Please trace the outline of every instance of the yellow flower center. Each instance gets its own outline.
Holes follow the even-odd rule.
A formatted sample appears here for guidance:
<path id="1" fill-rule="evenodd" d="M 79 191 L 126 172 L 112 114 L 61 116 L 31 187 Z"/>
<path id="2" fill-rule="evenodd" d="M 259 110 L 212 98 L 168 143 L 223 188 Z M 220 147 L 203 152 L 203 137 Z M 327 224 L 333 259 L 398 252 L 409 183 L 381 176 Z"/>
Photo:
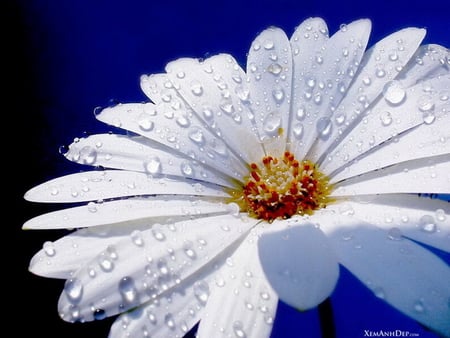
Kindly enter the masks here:
<path id="1" fill-rule="evenodd" d="M 271 222 L 278 218 L 286 219 L 294 215 L 312 214 L 316 210 L 324 207 L 333 200 L 329 197 L 332 190 L 328 177 L 319 171 L 314 163 L 308 160 L 298 161 L 291 152 L 285 152 L 283 158 L 264 157 L 259 165 L 255 163 L 250 164 L 250 173 L 245 179 L 245 184 L 239 189 L 229 191 L 231 196 L 229 202 L 237 203 L 242 211 L 247 211 L 250 216 Z"/>

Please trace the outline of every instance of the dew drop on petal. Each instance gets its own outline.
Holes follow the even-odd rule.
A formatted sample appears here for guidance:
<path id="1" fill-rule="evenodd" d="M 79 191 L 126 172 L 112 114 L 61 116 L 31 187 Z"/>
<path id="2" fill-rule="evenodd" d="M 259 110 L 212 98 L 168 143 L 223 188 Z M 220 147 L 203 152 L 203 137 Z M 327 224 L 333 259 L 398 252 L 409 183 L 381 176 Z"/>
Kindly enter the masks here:
<path id="1" fill-rule="evenodd" d="M 192 127 L 188 134 L 189 139 L 196 144 L 200 146 L 205 144 L 205 138 L 201 129 L 197 127 L 194 127 L 193 129 Z"/>
<path id="2" fill-rule="evenodd" d="M 446 218 L 445 211 L 442 209 L 437 209 L 435 212 L 436 219 L 440 222 L 444 222 Z"/>
<path id="3" fill-rule="evenodd" d="M 281 126 L 282 120 L 281 122 L 281 117 L 276 113 L 270 113 L 272 114 L 268 114 L 264 120 L 263 125 L 263 129 L 266 134 L 270 136 L 278 136 L 279 130 Z"/>
<path id="4" fill-rule="evenodd" d="M 235 321 L 232 326 L 233 327 L 233 331 L 236 337 L 239 338 L 246 338 L 247 336 L 245 332 L 243 327 L 243 323 L 240 321 Z"/>
<path id="5" fill-rule="evenodd" d="M 199 303 L 204 306 L 207 302 L 210 294 L 209 284 L 204 281 L 198 281 L 193 285 L 194 294 Z"/>
<path id="6" fill-rule="evenodd" d="M 304 131 L 303 124 L 299 122 L 299 123 L 294 124 L 292 128 L 292 131 L 296 139 L 301 139 L 303 135 L 303 129 Z"/>
<path id="7" fill-rule="evenodd" d="M 386 83 L 383 89 L 383 94 L 385 99 L 389 104 L 393 105 L 397 105 L 401 104 L 405 100 L 406 94 L 406 92 L 402 85 L 397 81 L 393 80 Z"/>
<path id="8" fill-rule="evenodd" d="M 196 96 L 201 96 L 203 93 L 203 87 L 199 81 L 192 81 L 191 84 L 191 89 L 192 93 Z"/>
<path id="9" fill-rule="evenodd" d="M 317 121 L 316 126 L 319 138 L 323 140 L 327 140 L 330 136 L 332 131 L 332 123 L 329 117 L 322 117 Z"/>
<path id="10" fill-rule="evenodd" d="M 126 276 L 128 277 L 124 277 L 120 280 L 118 288 L 123 300 L 126 304 L 130 304 L 135 302 L 137 300 L 138 294 L 133 278 Z"/>
<path id="11" fill-rule="evenodd" d="M 178 125 L 183 128 L 185 128 L 189 126 L 190 125 L 190 121 L 189 120 L 186 116 L 180 115 L 176 120 L 177 125 Z"/>
<path id="12" fill-rule="evenodd" d="M 272 74 L 276 76 L 277 76 L 281 73 L 282 69 L 282 66 L 280 64 L 276 63 L 272 63 L 268 68 L 267 71 Z"/>
<path id="13" fill-rule="evenodd" d="M 98 258 L 98 263 L 103 272 L 111 272 L 114 268 L 114 264 L 110 258 L 106 257 L 106 256 L 103 252 Z"/>
<path id="14" fill-rule="evenodd" d="M 272 91 L 272 95 L 276 103 L 280 104 L 281 103 L 282 103 L 285 97 L 285 94 L 283 89 L 281 88 L 276 88 Z"/>
<path id="15" fill-rule="evenodd" d="M 97 153 L 96 149 L 90 146 L 84 146 L 80 151 L 80 159 L 82 162 L 82 163 L 90 165 L 94 164 L 97 158 Z"/>
<path id="16" fill-rule="evenodd" d="M 418 313 L 422 313 L 425 312 L 425 307 L 422 301 L 420 300 L 419 300 L 415 302 L 413 306 L 414 311 Z"/>
<path id="17" fill-rule="evenodd" d="M 264 41 L 263 45 L 264 49 L 269 50 L 273 49 L 274 47 L 274 42 L 272 40 L 268 39 Z"/>
<path id="18" fill-rule="evenodd" d="M 144 168 L 146 172 L 153 175 L 154 174 L 156 174 L 161 173 L 162 167 L 160 159 L 158 157 L 154 156 L 144 163 Z"/>
<path id="19" fill-rule="evenodd" d="M 53 242 L 47 241 L 43 244 L 43 249 L 45 253 L 48 257 L 52 257 L 55 256 L 56 252 Z"/>
<path id="20" fill-rule="evenodd" d="M 172 330 L 175 330 L 176 326 L 174 318 L 172 314 L 170 313 L 169 313 L 165 315 L 164 320 L 165 323 L 168 328 Z"/>
<path id="21" fill-rule="evenodd" d="M 79 303 L 82 297 L 83 293 L 83 286 L 80 280 L 76 278 L 72 278 L 67 280 L 66 281 L 64 287 L 64 292 L 68 299 L 70 303 L 75 304 Z"/>
<path id="22" fill-rule="evenodd" d="M 105 310 L 101 309 L 95 309 L 93 312 L 93 316 L 95 320 L 102 320 L 106 318 L 106 314 Z"/>
<path id="23" fill-rule="evenodd" d="M 388 238 L 391 240 L 397 241 L 402 240 L 402 233 L 400 229 L 396 227 L 392 227 L 388 232 Z"/>
<path id="24" fill-rule="evenodd" d="M 131 234 L 130 236 L 132 241 L 136 246 L 140 247 L 144 246 L 144 239 L 143 239 L 141 231 L 137 230 L 134 230 Z"/>
<path id="25" fill-rule="evenodd" d="M 431 215 L 423 215 L 419 220 L 419 229 L 424 232 L 429 233 L 434 233 L 437 231 L 437 227 L 436 223 L 434 219 Z"/>
<path id="26" fill-rule="evenodd" d="M 142 113 L 138 118 L 138 124 L 140 129 L 144 131 L 151 131 L 154 127 L 154 123 L 151 119 L 151 116 L 145 113 Z"/>
<path id="27" fill-rule="evenodd" d="M 192 166 L 189 162 L 182 162 L 180 166 L 181 173 L 185 176 L 193 176 L 194 172 L 194 170 Z"/>
<path id="28" fill-rule="evenodd" d="M 383 126 L 389 126 L 392 122 L 393 120 L 390 112 L 389 111 L 385 111 L 380 115 L 380 119 Z"/>

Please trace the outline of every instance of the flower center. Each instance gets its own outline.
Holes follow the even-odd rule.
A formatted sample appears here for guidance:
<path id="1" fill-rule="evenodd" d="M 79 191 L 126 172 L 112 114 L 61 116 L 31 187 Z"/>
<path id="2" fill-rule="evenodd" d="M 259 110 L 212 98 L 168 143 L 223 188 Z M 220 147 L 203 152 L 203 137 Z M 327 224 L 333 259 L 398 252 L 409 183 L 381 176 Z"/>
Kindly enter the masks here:
<path id="1" fill-rule="evenodd" d="M 250 172 L 241 190 L 230 190 L 231 197 L 229 202 L 237 203 L 242 211 L 247 211 L 250 216 L 271 222 L 279 217 L 285 219 L 295 215 L 311 214 L 316 210 L 324 207 L 333 200 L 329 197 L 332 190 L 328 177 L 321 173 L 310 160 L 297 161 L 292 153 L 285 152 L 283 158 L 264 157 L 261 164 L 251 163 Z"/>

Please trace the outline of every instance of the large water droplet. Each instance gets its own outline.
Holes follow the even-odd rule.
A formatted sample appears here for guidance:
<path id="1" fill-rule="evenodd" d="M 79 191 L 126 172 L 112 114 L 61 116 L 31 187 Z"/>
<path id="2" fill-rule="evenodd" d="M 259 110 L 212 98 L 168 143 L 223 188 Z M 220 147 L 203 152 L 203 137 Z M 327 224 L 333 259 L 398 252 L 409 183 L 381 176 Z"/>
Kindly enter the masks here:
<path id="1" fill-rule="evenodd" d="M 383 126 L 389 126 L 392 122 L 393 120 L 391 115 L 389 111 L 385 111 L 380 115 L 380 119 Z"/>
<path id="2" fill-rule="evenodd" d="M 383 94 L 386 101 L 392 105 L 398 105 L 402 103 L 405 99 L 406 95 L 406 92 L 402 85 L 397 81 L 393 80 L 386 83 L 383 89 Z"/>
<path id="3" fill-rule="evenodd" d="M 332 131 L 332 123 L 329 117 L 321 117 L 317 122 L 316 127 L 318 134 L 319 138 L 323 140 L 327 140 L 330 136 Z"/>
<path id="4" fill-rule="evenodd" d="M 201 129 L 197 127 L 192 127 L 188 134 L 189 139 L 199 146 L 201 146 L 205 144 L 205 138 Z"/>
<path id="5" fill-rule="evenodd" d="M 299 122 L 295 124 L 294 123 L 292 131 L 294 135 L 297 139 L 301 139 L 303 136 L 303 129 L 304 131 L 303 124 Z"/>
<path id="6" fill-rule="evenodd" d="M 103 252 L 98 258 L 98 263 L 101 269 L 105 272 L 111 272 L 114 268 L 114 264 L 111 259 L 109 259 Z"/>
<path id="7" fill-rule="evenodd" d="M 421 217 L 419 221 L 419 227 L 423 232 L 430 233 L 435 233 L 437 230 L 437 226 L 433 216 L 429 215 L 425 215 Z"/>
<path id="8" fill-rule="evenodd" d="M 182 162 L 180 166 L 181 173 L 185 176 L 189 176 L 189 177 L 194 175 L 194 170 L 192 166 L 189 162 Z"/>
<path id="9" fill-rule="evenodd" d="M 278 136 L 279 134 L 279 130 L 281 127 L 282 122 L 281 117 L 278 113 L 269 113 L 265 118 L 263 124 L 263 129 L 266 134 L 270 136 Z"/>
<path id="10" fill-rule="evenodd" d="M 176 326 L 174 318 L 172 314 L 170 313 L 169 313 L 165 315 L 164 320 L 165 324 L 170 328 L 168 329 L 175 330 Z"/>
<path id="11" fill-rule="evenodd" d="M 197 96 L 201 96 L 203 93 L 203 88 L 202 84 L 198 81 L 192 81 L 191 84 L 191 90 L 193 94 Z"/>
<path id="12" fill-rule="evenodd" d="M 402 233 L 400 229 L 396 227 L 392 227 L 388 232 L 388 237 L 390 240 L 394 240 L 397 241 L 402 240 Z"/>
<path id="13" fill-rule="evenodd" d="M 177 125 L 184 128 L 188 127 L 190 125 L 190 121 L 186 116 L 182 115 L 181 114 L 176 120 Z"/>
<path id="14" fill-rule="evenodd" d="M 144 167 L 146 172 L 153 175 L 161 173 L 162 167 L 160 159 L 158 157 L 154 156 L 144 163 Z"/>
<path id="15" fill-rule="evenodd" d="M 140 129 L 144 131 L 151 131 L 154 127 L 154 123 L 151 118 L 151 116 L 145 113 L 143 113 L 139 115 L 138 120 L 138 124 Z"/>
<path id="16" fill-rule="evenodd" d="M 276 88 L 272 91 L 272 95 L 275 101 L 275 102 L 279 104 L 283 102 L 285 96 L 284 91 L 282 88 Z"/>
<path id="17" fill-rule="evenodd" d="M 83 287 L 82 283 L 79 279 L 75 278 L 71 278 L 73 279 L 69 279 L 65 282 L 64 291 L 70 303 L 75 304 L 79 303 L 82 297 L 83 293 Z"/>
<path id="18" fill-rule="evenodd" d="M 80 151 L 80 159 L 82 162 L 82 163 L 90 165 L 94 164 L 97 158 L 97 152 L 94 147 L 88 146 L 84 146 Z"/>
<path id="19" fill-rule="evenodd" d="M 264 49 L 269 50 L 273 49 L 274 47 L 274 42 L 272 40 L 268 39 L 264 41 L 263 45 Z"/>
<path id="20" fill-rule="evenodd" d="M 277 76 L 281 73 L 282 69 L 282 66 L 280 64 L 276 63 L 272 63 L 267 69 L 268 72 L 276 76 Z"/>
<path id="21" fill-rule="evenodd" d="M 208 283 L 204 281 L 199 281 L 195 283 L 193 287 L 195 296 L 200 303 L 200 304 L 204 306 L 207 302 L 209 297 L 210 291 Z"/>
<path id="22" fill-rule="evenodd" d="M 235 321 L 233 324 L 233 331 L 236 337 L 239 338 L 246 338 L 247 335 L 246 334 L 243 327 L 243 323 L 240 321 Z"/>
<path id="23" fill-rule="evenodd" d="M 128 305 L 133 303 L 137 301 L 138 296 L 138 292 L 135 285 L 133 278 L 127 276 L 122 278 L 119 283 L 119 291 L 121 295 L 124 302 Z"/>
<path id="24" fill-rule="evenodd" d="M 93 316 L 95 320 L 102 320 L 106 318 L 106 314 L 105 310 L 101 309 L 95 309 L 93 312 Z"/>
<path id="25" fill-rule="evenodd" d="M 47 241 L 43 243 L 43 249 L 45 253 L 48 257 L 52 257 L 55 256 L 56 252 L 53 242 Z"/>

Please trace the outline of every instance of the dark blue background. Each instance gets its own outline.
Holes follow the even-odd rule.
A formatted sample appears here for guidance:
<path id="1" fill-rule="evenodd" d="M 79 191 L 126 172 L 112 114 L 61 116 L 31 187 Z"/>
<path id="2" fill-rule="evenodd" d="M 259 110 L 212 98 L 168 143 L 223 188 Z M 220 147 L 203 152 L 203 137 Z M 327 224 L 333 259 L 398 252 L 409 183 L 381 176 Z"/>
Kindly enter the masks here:
<path id="1" fill-rule="evenodd" d="M 184 56 L 205 57 L 221 52 L 232 53 L 243 67 L 250 44 L 257 34 L 270 25 L 280 26 L 290 35 L 301 21 L 311 16 L 322 16 L 327 22 L 331 34 L 342 24 L 361 18 L 371 18 L 373 27 L 369 45 L 399 29 L 409 26 L 425 27 L 429 31 L 424 41 L 450 46 L 450 7 L 448 0 L 408 1 L 309 0 L 305 1 L 284 0 L 172 1 L 133 0 L 121 1 L 91 0 L 25 0 L 4 2 L 4 24 L 8 22 L 3 43 L 6 69 L 3 78 L 4 91 L 3 130 L 3 150 L 7 197 L 7 213 L 12 215 L 4 225 L 8 229 L 3 240 L 12 244 L 6 256 L 7 271 L 3 273 L 4 295 L 11 295 L 11 302 L 2 305 L 11 321 L 19 321 L 20 325 L 11 325 L 17 332 L 12 336 L 106 337 L 112 320 L 82 324 L 68 324 L 59 319 L 56 308 L 63 281 L 38 278 L 27 271 L 28 261 L 46 240 L 54 240 L 65 233 L 59 231 L 25 232 L 19 229 L 25 220 L 56 207 L 23 202 L 23 193 L 34 185 L 63 174 L 78 171 L 80 167 L 70 163 L 58 154 L 58 147 L 85 133 L 103 132 L 110 130 L 93 118 L 94 107 L 108 105 L 110 101 L 133 102 L 146 100 L 139 88 L 139 75 L 146 73 L 161 72 L 168 61 Z M 342 276 L 332 297 L 338 338 L 364 337 L 364 330 L 410 330 L 422 338 L 435 336 L 376 298 L 342 268 Z M 272 337 L 320 337 L 317 310 L 299 313 L 280 303 Z"/>

